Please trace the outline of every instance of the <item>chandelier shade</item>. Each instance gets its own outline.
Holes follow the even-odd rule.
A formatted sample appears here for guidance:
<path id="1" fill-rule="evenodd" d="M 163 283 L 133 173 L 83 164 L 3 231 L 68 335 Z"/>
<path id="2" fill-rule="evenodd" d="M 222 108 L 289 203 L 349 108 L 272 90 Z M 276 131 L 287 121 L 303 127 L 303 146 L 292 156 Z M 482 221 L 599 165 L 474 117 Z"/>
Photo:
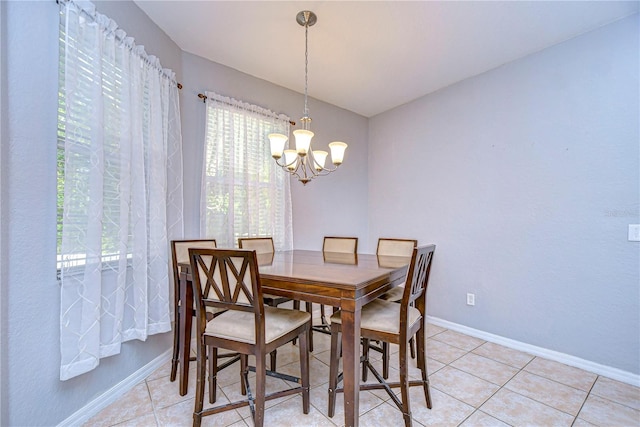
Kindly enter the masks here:
<path id="1" fill-rule="evenodd" d="M 270 143 L 271 154 L 277 164 L 292 175 L 305 185 L 317 176 L 324 176 L 336 170 L 343 162 L 347 144 L 340 141 L 330 142 L 329 147 L 334 168 L 326 168 L 326 162 L 329 152 L 321 150 L 313 150 L 311 144 L 314 133 L 309 129 L 311 120 L 308 107 L 308 28 L 317 22 L 317 16 L 312 11 L 301 11 L 296 16 L 296 22 L 305 28 L 305 76 L 304 113 L 301 119 L 302 129 L 297 129 L 293 131 L 295 139 L 295 149 L 287 148 L 288 136 L 282 134 L 274 133 L 268 135 Z"/>

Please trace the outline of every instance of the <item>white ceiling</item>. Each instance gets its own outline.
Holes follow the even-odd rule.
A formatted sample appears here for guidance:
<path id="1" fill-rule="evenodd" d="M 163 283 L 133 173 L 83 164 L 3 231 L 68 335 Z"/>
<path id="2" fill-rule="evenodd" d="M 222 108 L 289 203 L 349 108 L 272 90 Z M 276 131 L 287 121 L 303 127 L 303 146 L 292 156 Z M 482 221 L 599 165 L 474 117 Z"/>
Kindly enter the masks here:
<path id="1" fill-rule="evenodd" d="M 304 93 L 304 28 L 296 23 L 295 16 L 300 10 L 311 10 L 318 15 L 318 23 L 309 29 L 309 96 L 369 117 L 452 84 L 540 50 L 639 11 L 639 1 L 299 1 L 158 1 L 136 0 L 137 5 L 184 50 L 298 92 Z"/>

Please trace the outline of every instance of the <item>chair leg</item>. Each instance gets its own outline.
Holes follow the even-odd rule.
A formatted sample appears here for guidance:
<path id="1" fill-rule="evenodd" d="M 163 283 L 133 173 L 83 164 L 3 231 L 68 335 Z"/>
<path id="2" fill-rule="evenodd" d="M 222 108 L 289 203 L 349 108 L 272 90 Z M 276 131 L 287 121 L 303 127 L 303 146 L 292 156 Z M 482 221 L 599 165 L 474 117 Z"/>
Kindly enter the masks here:
<path id="1" fill-rule="evenodd" d="M 170 381 L 174 382 L 176 378 L 179 356 L 179 349 L 180 345 L 179 340 L 179 330 L 180 330 L 178 296 L 176 296 L 174 303 L 174 314 L 175 318 L 174 325 L 174 331 L 173 352 L 171 366 Z M 176 293 L 178 292 L 176 289 Z"/>
<path id="2" fill-rule="evenodd" d="M 264 423 L 265 398 L 266 382 L 266 361 L 264 355 L 256 355 L 256 383 L 255 398 L 254 402 L 255 406 L 255 414 L 254 423 L 255 427 L 263 427 Z"/>
<path id="3" fill-rule="evenodd" d="M 402 402 L 402 410 L 405 426 L 406 427 L 410 427 L 412 423 L 409 396 L 408 360 L 407 359 L 408 353 L 407 349 L 408 341 L 400 343 L 399 362 L 399 369 L 400 383 Z"/>
<path id="4" fill-rule="evenodd" d="M 415 345 L 415 341 L 414 337 L 412 337 L 409 342 L 410 348 L 411 359 L 416 359 Z"/>
<path id="5" fill-rule="evenodd" d="M 210 346 L 208 351 L 209 373 L 209 403 L 214 404 L 217 398 L 216 394 L 217 384 L 217 362 L 218 350 L 216 347 Z"/>
<path id="6" fill-rule="evenodd" d="M 308 348 L 309 346 L 309 351 L 312 352 L 314 351 L 313 346 L 313 327 L 311 327 L 309 331 L 308 338 L 309 343 Z M 306 302 L 305 303 L 305 311 L 309 313 L 312 317 L 313 316 L 312 309 L 312 303 Z"/>
<path id="7" fill-rule="evenodd" d="M 325 311 L 325 307 L 324 304 L 322 304 L 320 305 L 321 315 L 321 326 L 329 325 L 326 319 Z"/>
<path id="8" fill-rule="evenodd" d="M 368 378 L 368 366 L 369 358 L 370 340 L 365 338 L 362 339 L 363 349 L 363 357 L 362 366 L 361 381 L 366 382 Z"/>
<path id="9" fill-rule="evenodd" d="M 293 303 L 293 309 L 299 311 L 300 309 L 300 301 L 298 300 L 294 300 Z M 292 342 L 294 346 L 295 344 L 296 346 L 297 339 L 298 338 L 294 338 Z"/>
<path id="10" fill-rule="evenodd" d="M 274 351 L 270 353 L 270 370 L 272 371 L 276 371 L 276 364 L 277 350 L 274 350 Z M 273 301 L 266 305 L 268 305 L 272 307 L 277 307 L 277 304 L 276 306 L 275 301 Z"/>
<path id="11" fill-rule="evenodd" d="M 299 339 L 300 347 L 299 346 L 300 358 L 301 384 L 303 388 L 302 396 L 303 400 L 303 414 L 309 414 L 310 399 L 309 395 L 310 391 L 309 369 L 309 361 L 308 340 L 306 336 L 306 331 L 299 335 Z M 309 322 L 309 330 L 311 326 Z"/>
<path id="12" fill-rule="evenodd" d="M 197 364 L 196 372 L 197 370 L 195 404 L 193 416 L 193 426 L 198 427 L 201 425 L 202 417 L 201 413 L 203 408 L 204 398 L 204 393 L 206 370 L 206 350 L 204 344 L 198 341 L 197 356 L 196 360 Z"/>
<path id="13" fill-rule="evenodd" d="M 388 342 L 383 341 L 382 344 L 382 353 L 383 373 L 383 377 L 386 381 L 389 377 L 389 373 L 390 351 L 390 346 Z"/>
<path id="14" fill-rule="evenodd" d="M 430 387 L 428 377 L 426 362 L 425 339 L 424 328 L 419 330 L 417 334 L 417 365 L 421 372 L 421 374 L 423 385 L 426 403 L 427 408 L 432 409 L 432 402 L 430 392 Z"/>
<path id="15" fill-rule="evenodd" d="M 243 396 L 247 394 L 247 392 L 244 373 L 247 371 L 248 367 L 248 356 L 243 354 L 240 357 L 241 367 L 240 371 L 241 383 L 241 393 Z"/>
<path id="16" fill-rule="evenodd" d="M 331 339 L 330 362 L 330 377 L 328 393 L 328 416 L 333 417 L 335 413 L 336 392 L 338 376 L 339 358 L 340 350 L 339 329 L 337 325 L 332 325 L 331 330 Z"/>

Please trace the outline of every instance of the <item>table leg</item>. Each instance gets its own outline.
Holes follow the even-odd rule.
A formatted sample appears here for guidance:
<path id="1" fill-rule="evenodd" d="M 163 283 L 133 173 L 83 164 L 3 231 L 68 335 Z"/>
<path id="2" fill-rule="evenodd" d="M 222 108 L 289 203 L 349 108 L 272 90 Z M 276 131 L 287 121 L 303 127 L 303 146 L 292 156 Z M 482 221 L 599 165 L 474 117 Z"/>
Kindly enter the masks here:
<path id="1" fill-rule="evenodd" d="M 179 391 L 181 396 L 187 395 L 188 381 L 191 337 L 193 296 L 193 292 L 191 287 L 191 283 L 187 281 L 185 273 L 180 273 L 180 303 L 181 301 L 180 314 L 179 347 L 179 365 L 180 369 L 179 376 Z"/>
<path id="2" fill-rule="evenodd" d="M 359 411 L 360 357 L 360 320 L 361 312 L 359 307 L 352 311 L 346 311 L 350 308 L 341 307 L 342 337 L 343 378 L 344 396 L 345 427 L 357 427 L 359 420 Z"/>

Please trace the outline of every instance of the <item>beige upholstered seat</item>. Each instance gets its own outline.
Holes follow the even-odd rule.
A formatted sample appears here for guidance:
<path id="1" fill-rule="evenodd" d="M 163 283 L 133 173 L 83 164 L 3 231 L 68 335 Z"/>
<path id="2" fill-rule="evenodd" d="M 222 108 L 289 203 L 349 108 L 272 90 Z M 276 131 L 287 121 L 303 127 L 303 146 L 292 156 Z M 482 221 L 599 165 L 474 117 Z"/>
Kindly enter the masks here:
<path id="1" fill-rule="evenodd" d="M 378 299 L 366 304 L 361 310 L 361 333 L 363 340 L 363 354 L 362 358 L 363 368 L 362 381 L 367 382 L 367 373 L 371 371 L 379 383 L 360 385 L 360 390 L 385 389 L 391 398 L 403 413 L 405 426 L 411 426 L 412 420 L 409 399 L 409 386 L 423 386 L 427 408 L 432 408 L 426 364 L 425 343 L 426 315 L 426 294 L 435 245 L 414 248 L 408 272 L 402 300 L 400 304 Z M 369 340 L 375 340 L 399 344 L 399 364 L 400 382 L 388 383 L 369 362 Z M 328 414 L 332 418 L 335 412 L 336 393 L 343 390 L 337 388 L 340 376 L 338 372 L 340 354 L 339 343 L 339 336 L 341 332 L 341 314 L 338 310 L 331 318 L 331 348 Z M 410 381 L 408 377 L 408 344 L 410 339 L 417 334 L 417 365 L 421 372 L 421 380 Z M 401 387 L 401 401 L 390 388 Z"/>
<path id="2" fill-rule="evenodd" d="M 252 313 L 237 311 L 227 311 L 215 318 L 215 322 L 208 322 L 205 332 L 208 335 L 215 336 L 222 339 L 228 339 L 247 343 L 251 344 L 255 344 L 255 335 L 254 314 Z M 301 326 L 310 319 L 308 313 L 296 310 L 286 310 L 268 306 L 265 306 L 264 310 L 265 316 L 265 342 L 270 343 L 281 337 L 293 327 Z"/>
<path id="3" fill-rule="evenodd" d="M 265 401 L 273 398 L 301 392 L 303 411 L 306 415 L 309 411 L 309 357 L 306 338 L 310 325 L 311 316 L 305 312 L 266 306 L 263 302 L 256 252 L 252 250 L 189 249 L 196 309 L 197 333 L 197 372 L 195 406 L 193 416 L 193 426 L 201 426 L 202 417 L 247 405 L 251 408 L 255 426 L 262 427 L 264 422 Z M 204 386 L 206 375 L 205 362 L 209 353 L 209 360 L 214 359 L 220 347 L 242 354 L 242 392 L 247 395 L 248 399 L 204 409 Z M 298 337 L 299 344 L 301 377 L 298 386 L 267 395 L 265 390 L 266 376 L 266 354 L 289 342 Z M 209 363 L 209 403 L 216 402 L 216 384 L 217 368 L 215 363 Z M 255 355 L 256 389 L 253 393 L 249 388 L 248 375 L 248 355 Z M 207 322 L 206 307 L 222 308 L 226 311 Z"/>
<path id="4" fill-rule="evenodd" d="M 174 288 L 174 313 L 175 317 L 174 338 L 173 351 L 170 380 L 175 381 L 179 359 L 179 348 L 182 344 L 179 339 L 179 332 L 182 325 L 180 325 L 180 312 L 183 308 L 183 303 L 180 299 L 179 286 L 179 279 L 180 269 L 179 264 L 189 264 L 189 257 L 188 248 L 196 248 L 209 249 L 216 248 L 216 239 L 199 239 L 197 240 L 175 240 L 171 241 L 171 246 Z M 224 310 L 209 308 L 210 318 Z M 189 315 L 186 327 L 191 328 L 191 315 Z M 220 355 L 220 357 L 235 357 L 235 355 Z M 189 304 L 190 310 L 193 304 Z"/>
<path id="5" fill-rule="evenodd" d="M 274 242 L 272 237 L 254 237 L 250 238 L 238 238 L 238 245 L 240 249 L 244 249 L 255 250 L 259 258 L 270 254 L 273 257 L 275 250 Z M 269 294 L 263 294 L 264 303 L 271 307 L 275 307 L 286 302 L 290 301 L 290 298 L 283 297 Z M 277 366 L 277 350 L 274 350 L 270 356 L 271 365 L 270 366 L 271 371 L 275 371 Z M 295 308 L 299 308 L 299 304 L 297 304 Z"/>
<path id="6" fill-rule="evenodd" d="M 401 306 L 399 304 L 377 299 L 364 306 L 361 313 L 361 329 L 365 329 L 373 331 L 378 331 L 391 334 L 400 334 L 400 312 Z M 420 320 L 420 311 L 413 307 L 409 307 L 408 310 L 409 327 L 413 326 L 416 322 Z M 341 324 L 340 312 L 338 311 L 330 317 L 331 322 Z"/>

